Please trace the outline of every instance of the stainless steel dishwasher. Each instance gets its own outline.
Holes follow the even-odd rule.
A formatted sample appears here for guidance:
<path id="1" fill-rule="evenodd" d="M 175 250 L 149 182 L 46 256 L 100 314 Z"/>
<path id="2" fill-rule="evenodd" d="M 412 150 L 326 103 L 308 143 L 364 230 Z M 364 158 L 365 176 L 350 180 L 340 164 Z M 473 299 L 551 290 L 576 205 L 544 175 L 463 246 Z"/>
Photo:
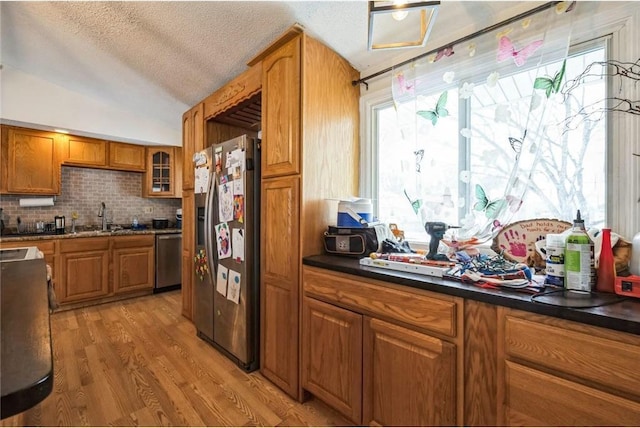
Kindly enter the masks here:
<path id="1" fill-rule="evenodd" d="M 155 250 L 156 254 L 155 285 L 154 292 L 166 291 L 179 288 L 181 284 L 181 252 L 182 254 L 181 244 L 182 238 L 181 233 L 168 233 L 166 234 L 156 234 L 156 246 Z"/>

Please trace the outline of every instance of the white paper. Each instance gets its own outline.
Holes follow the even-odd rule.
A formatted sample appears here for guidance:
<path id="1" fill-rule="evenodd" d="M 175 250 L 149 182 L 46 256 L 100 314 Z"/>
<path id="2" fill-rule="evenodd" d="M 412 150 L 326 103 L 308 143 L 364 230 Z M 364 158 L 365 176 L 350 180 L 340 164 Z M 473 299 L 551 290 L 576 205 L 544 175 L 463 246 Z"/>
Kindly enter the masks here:
<path id="1" fill-rule="evenodd" d="M 35 198 L 19 198 L 19 207 L 35 207 L 54 206 L 54 197 L 37 197 Z"/>
<path id="2" fill-rule="evenodd" d="M 215 226 L 216 233 L 216 237 L 218 256 L 219 259 L 230 258 L 232 253 L 229 227 L 227 223 L 221 223 Z"/>
<path id="3" fill-rule="evenodd" d="M 218 269 L 216 285 L 216 291 L 222 295 L 226 297 L 227 291 L 228 269 L 224 266 L 219 264 Z"/>
<path id="4" fill-rule="evenodd" d="M 245 255 L 244 246 L 244 229 L 234 228 L 232 230 L 232 258 L 237 261 L 244 261 L 244 253 Z"/>
<path id="5" fill-rule="evenodd" d="M 241 277 L 240 273 L 229 269 L 228 273 L 229 275 L 227 295 L 227 299 L 237 304 L 239 303 L 240 295 Z"/>
<path id="6" fill-rule="evenodd" d="M 233 182 L 233 195 L 243 195 L 244 193 L 244 181 L 241 175 L 238 179 L 237 177 Z"/>
<path id="7" fill-rule="evenodd" d="M 222 183 L 218 185 L 219 193 L 219 217 L 221 222 L 226 222 L 233 221 L 234 217 L 234 203 L 233 198 L 232 183 Z"/>
<path id="8" fill-rule="evenodd" d="M 198 194 L 199 193 L 206 193 L 209 179 L 209 169 L 206 167 L 199 167 L 195 169 L 195 178 L 194 193 Z"/>

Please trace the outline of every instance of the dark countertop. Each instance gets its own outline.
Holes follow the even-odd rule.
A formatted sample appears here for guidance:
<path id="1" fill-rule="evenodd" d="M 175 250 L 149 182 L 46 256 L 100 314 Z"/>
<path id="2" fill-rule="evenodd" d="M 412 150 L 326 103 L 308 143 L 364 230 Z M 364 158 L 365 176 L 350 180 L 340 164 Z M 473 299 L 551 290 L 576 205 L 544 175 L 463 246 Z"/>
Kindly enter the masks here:
<path id="1" fill-rule="evenodd" d="M 603 306 L 592 308 L 585 308 L 577 309 L 535 302 L 531 301 L 531 295 L 521 292 L 487 289 L 453 280 L 368 266 L 361 266 L 358 259 L 337 256 L 323 255 L 316 255 L 303 258 L 303 264 L 359 276 L 460 297 L 473 300 L 565 319 L 592 325 L 640 335 L 640 299 L 626 298 L 619 296 L 621 301 Z M 615 296 L 607 295 L 610 299 Z"/>
<path id="2" fill-rule="evenodd" d="M 53 386 L 53 365 L 45 259 L 40 259 L 0 263 L 0 302 L 1 316 L 0 320 L 1 354 L 0 381 L 1 401 L 0 406 L 2 419 L 22 412 L 39 403 L 51 393 Z"/>
<path id="3" fill-rule="evenodd" d="M 108 231 L 104 232 L 100 230 L 86 231 L 79 231 L 75 233 L 56 234 L 52 233 L 29 234 L 19 235 L 15 234 L 11 235 L 7 235 L 0 237 L 0 242 L 10 242 L 33 241 L 49 239 L 69 239 L 89 237 L 102 237 L 119 236 L 168 234 L 181 233 L 183 229 L 169 228 L 163 229 L 145 229 L 141 230 L 123 229 L 112 231 Z"/>

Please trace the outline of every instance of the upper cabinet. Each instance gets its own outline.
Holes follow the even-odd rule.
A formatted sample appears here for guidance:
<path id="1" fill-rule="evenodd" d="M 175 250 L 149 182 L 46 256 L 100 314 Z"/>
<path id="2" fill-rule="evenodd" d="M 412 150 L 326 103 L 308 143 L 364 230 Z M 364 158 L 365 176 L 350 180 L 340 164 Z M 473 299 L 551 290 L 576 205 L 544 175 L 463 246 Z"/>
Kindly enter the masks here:
<path id="1" fill-rule="evenodd" d="M 177 198 L 181 197 L 182 193 L 182 153 L 181 148 L 175 147 L 147 147 L 147 159 L 146 163 L 147 167 L 143 183 L 143 197 Z"/>
<path id="2" fill-rule="evenodd" d="M 44 131 L 16 128 L 2 127 L 2 143 L 0 158 L 1 181 L 0 186 L 0 193 L 55 195 L 60 194 L 61 184 L 61 174 L 60 165 L 63 155 L 64 142 L 60 134 Z"/>
<path id="3" fill-rule="evenodd" d="M 183 114 L 183 125 L 182 129 L 183 133 L 183 156 L 182 187 L 183 190 L 194 190 L 194 170 L 192 158 L 195 152 L 202 150 L 204 143 L 204 104 L 200 103 L 188 111 Z"/>
<path id="4" fill-rule="evenodd" d="M 262 176 L 266 178 L 300 173 L 300 108 L 301 100 L 300 96 L 301 38 L 296 38 L 278 49 L 263 60 L 262 123 L 263 152 L 262 157 Z"/>
<path id="5" fill-rule="evenodd" d="M 109 168 L 128 171 L 144 172 L 145 170 L 146 155 L 145 146 L 116 142 L 109 142 Z"/>
<path id="6" fill-rule="evenodd" d="M 73 166 L 140 172 L 145 172 L 145 161 L 146 157 L 145 146 L 115 142 L 84 137 L 70 136 L 65 136 L 63 164 Z"/>
<path id="7" fill-rule="evenodd" d="M 65 164 L 100 167 L 106 167 L 108 159 L 107 156 L 108 145 L 107 141 L 90 138 L 71 136 L 66 137 L 67 143 L 65 148 L 64 161 Z"/>

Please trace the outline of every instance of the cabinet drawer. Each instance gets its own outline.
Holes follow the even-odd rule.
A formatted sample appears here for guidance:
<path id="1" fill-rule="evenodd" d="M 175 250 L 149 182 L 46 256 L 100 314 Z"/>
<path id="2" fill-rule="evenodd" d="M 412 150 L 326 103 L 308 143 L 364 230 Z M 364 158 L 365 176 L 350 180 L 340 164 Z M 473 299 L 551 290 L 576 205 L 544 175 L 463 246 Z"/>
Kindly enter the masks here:
<path id="1" fill-rule="evenodd" d="M 144 247 L 155 246 L 155 239 L 154 235 L 137 235 L 133 236 L 122 236 L 112 237 L 113 249 L 127 248 Z"/>
<path id="2" fill-rule="evenodd" d="M 508 357 L 521 359 L 625 393 L 633 394 L 640 399 L 640 372 L 637 368 L 640 357 L 640 337 L 632 335 L 547 317 L 524 314 L 513 314 L 505 316 L 505 352 Z"/>
<path id="3" fill-rule="evenodd" d="M 5 242 L 0 243 L 0 248 L 4 248 L 8 249 L 13 248 L 27 247 L 31 247 L 36 246 L 44 255 L 54 254 L 55 250 L 56 240 L 26 240 L 28 241 Z"/>
<path id="4" fill-rule="evenodd" d="M 66 239 L 60 241 L 60 253 L 80 252 L 84 251 L 107 250 L 109 249 L 109 240 L 108 236 L 103 238 L 88 238 Z"/>
<path id="5" fill-rule="evenodd" d="M 640 404 L 620 397 L 508 361 L 505 368 L 506 383 L 504 409 L 504 421 L 498 425 L 513 426 L 609 426 L 613 425 L 636 426 L 640 425 Z"/>
<path id="6" fill-rule="evenodd" d="M 456 319 L 457 310 L 461 310 L 462 300 L 454 297 L 438 295 L 423 290 L 413 289 L 409 290 L 404 287 L 373 280 L 367 280 L 351 275 L 334 273 L 321 269 L 304 266 L 303 275 L 303 285 L 305 294 L 369 315 L 397 321 L 438 333 L 453 337 L 457 336 Z"/>

